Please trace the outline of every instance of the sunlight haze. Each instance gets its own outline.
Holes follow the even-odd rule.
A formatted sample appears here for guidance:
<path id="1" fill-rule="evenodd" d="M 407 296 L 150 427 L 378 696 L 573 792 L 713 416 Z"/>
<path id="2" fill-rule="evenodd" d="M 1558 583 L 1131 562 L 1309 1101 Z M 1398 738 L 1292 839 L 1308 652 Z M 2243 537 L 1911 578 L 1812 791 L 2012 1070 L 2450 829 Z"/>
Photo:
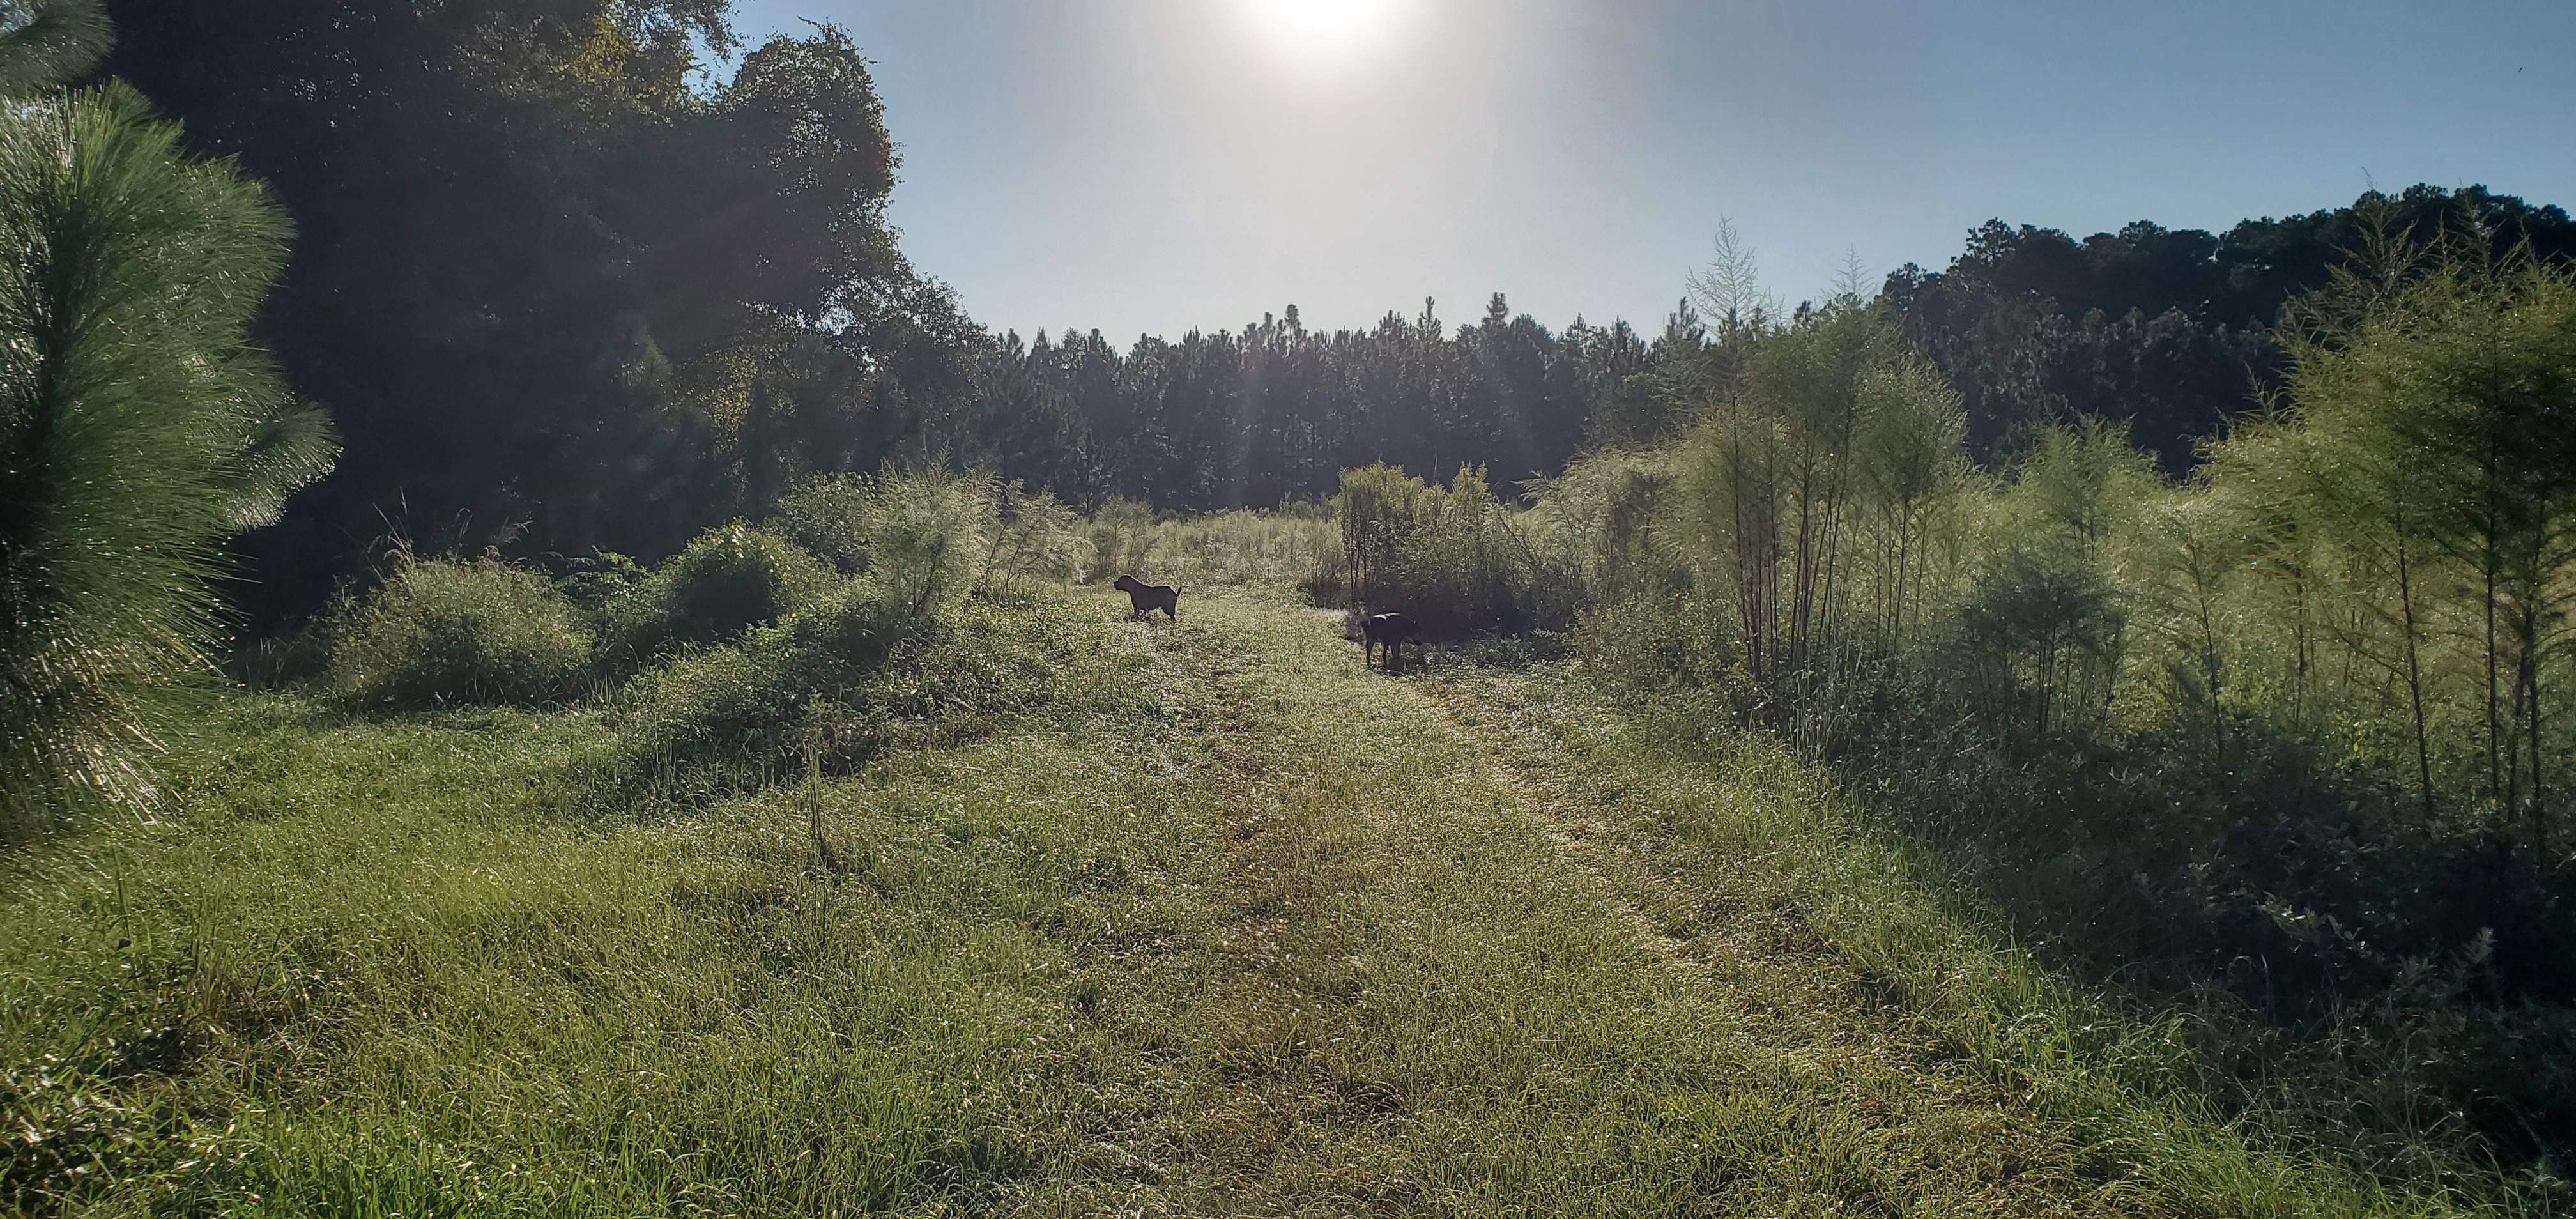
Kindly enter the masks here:
<path id="1" fill-rule="evenodd" d="M 1777 291 L 1792 300 L 1828 291 L 1848 257 L 1876 276 L 1907 262 L 1946 264 L 1970 227 L 1992 217 L 2087 233 L 2138 220 L 2220 230 L 2240 219 L 2342 206 L 2368 186 L 2483 184 L 2544 203 L 2576 199 L 2576 136 L 2565 123 L 2496 123 L 2494 115 L 2576 114 L 2576 5 L 2492 2 L 2450 6 L 2439 23 L 2397 4 L 2184 3 L 2148 9 L 1999 0 L 1959 5 L 1612 0 L 750 0 L 739 24 L 751 38 L 810 19 L 843 25 L 873 60 L 905 169 L 891 209 L 917 265 L 959 288 L 971 313 L 996 328 L 1099 329 L 1114 338 L 1238 326 L 1296 303 L 1309 325 L 1358 326 L 1436 296 L 1446 320 L 1472 320 L 1495 291 L 1554 326 L 1582 315 L 1659 325 L 1723 217 L 1732 218 Z"/>
<path id="2" fill-rule="evenodd" d="M 1368 1215 L 1473 1219 L 1982 1214 L 2576 1219 L 2576 226 L 2576 0 L 2173 0 L 0 0 L 0 815 L 0 1202 L 10 1215 Z"/>
<path id="3" fill-rule="evenodd" d="M 1285 62 L 1297 68 L 1329 70 L 1364 60 L 1388 50 L 1415 6 L 1402 0 L 1234 0 L 1251 21 L 1251 36 L 1268 45 Z"/>

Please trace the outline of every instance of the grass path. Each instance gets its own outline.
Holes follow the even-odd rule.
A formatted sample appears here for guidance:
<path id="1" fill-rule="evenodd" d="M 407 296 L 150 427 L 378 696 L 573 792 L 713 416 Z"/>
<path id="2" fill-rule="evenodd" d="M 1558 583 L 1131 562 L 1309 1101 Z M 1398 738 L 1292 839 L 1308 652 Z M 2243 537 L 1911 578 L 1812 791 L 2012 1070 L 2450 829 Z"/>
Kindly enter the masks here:
<path id="1" fill-rule="evenodd" d="M 2043 1214 L 2088 1211 L 2110 1201 L 2099 1165 L 2089 1175 L 1980 1079 L 1876 1012 L 1780 912 L 1713 911 L 1705 930 L 1679 931 L 1672 909 L 1640 906 L 1634 864 L 1589 815 L 1570 760 L 1524 732 L 1515 755 L 1489 723 L 1460 723 L 1473 700 L 1431 681 L 1365 673 L 1319 615 L 1219 601 L 1168 634 L 1216 716 L 1210 754 L 1193 780 L 1229 838 L 1191 1016 L 1193 1040 L 1219 1069 L 1190 1102 L 1200 1152 L 1181 1209 L 1202 1213 L 1789 1214 Z"/>
<path id="2" fill-rule="evenodd" d="M 285 700 L 245 699 L 174 764 L 181 796 L 164 823 L 104 822 L 12 858 L 0 873 L 0 1095 L 14 1135 L 0 1167 L 0 1212 L 410 1215 L 2300 1215 L 2394 1211 L 2194 1119 L 2115 1098 L 2062 1102 L 2068 1078 L 2005 1062 L 2031 1024 L 1978 978 L 2020 976 L 1926 932 L 1880 859 L 1834 835 L 1801 835 L 1803 791 L 1769 773 L 1702 775 L 1586 743 L 1582 707 L 1544 705 L 1544 687 L 1369 673 L 1326 616 L 1249 600 L 1193 597 L 1180 623 L 1133 624 L 1106 598 L 1078 604 L 1107 673 L 1142 674 L 1133 695 L 956 748 L 898 753 L 857 776 L 651 815 L 601 814 L 565 790 L 612 734 L 599 712 L 351 722 Z M 1922 1002 L 1948 985 L 1960 995 L 1947 1016 Z"/>

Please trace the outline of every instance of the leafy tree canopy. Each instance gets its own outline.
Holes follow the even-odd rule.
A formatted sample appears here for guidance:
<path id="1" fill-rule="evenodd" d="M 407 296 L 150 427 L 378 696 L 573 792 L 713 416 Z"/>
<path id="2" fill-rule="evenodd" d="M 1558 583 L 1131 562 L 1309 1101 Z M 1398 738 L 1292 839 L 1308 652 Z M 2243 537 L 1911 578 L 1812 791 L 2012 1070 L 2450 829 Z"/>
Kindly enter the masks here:
<path id="1" fill-rule="evenodd" d="M 897 163 L 865 60 L 836 29 L 739 46 L 724 0 L 110 0 L 119 39 L 106 64 L 184 122 L 189 142 L 269 182 L 298 227 L 294 258 L 260 328 L 298 392 L 334 411 L 349 446 L 338 471 L 246 547 L 253 611 L 273 616 L 310 609 L 388 533 L 433 550 L 511 542 L 521 552 L 669 554 L 709 524 L 761 512 L 808 479 L 901 459 L 985 464 L 1088 505 L 1122 494 L 1173 507 L 1212 507 L 1327 494 L 1339 469 L 1383 460 L 1435 479 L 1478 464 L 1505 482 L 1558 472 L 1582 448 L 1639 444 L 1670 434 L 1711 399 L 1761 305 L 1750 268 L 1652 335 L 1577 323 L 1553 332 L 1496 301 L 1467 327 L 1395 314 L 1365 331 L 1310 332 L 1292 310 L 1247 328 L 1117 345 L 1077 329 L 1030 341 L 985 333 L 903 259 L 884 220 Z M 2172 474 L 2188 470 L 2230 417 L 2279 390 L 2286 363 L 2272 330 L 2285 302 L 2318 287 L 2360 242 L 2354 207 L 2200 232 L 2142 223 L 2080 240 L 2053 229 L 1987 223 L 1945 269 L 1901 268 L 1882 289 L 1907 343 L 1960 390 L 1970 453 L 1989 466 L 2011 459 L 2048 425 L 2087 416 L 2121 420 Z M 2499 249 L 2527 239 L 2544 261 L 2576 254 L 2576 226 L 2563 211 L 2484 191 L 2413 188 L 2387 201 L 2406 225 L 2476 232 Z M 88 33 L 44 22 L 32 0 L 0 0 L 0 29 L 78 61 Z"/>
<path id="2" fill-rule="evenodd" d="M 897 161 L 865 63 L 848 37 L 829 27 L 748 49 L 730 81 L 702 71 L 701 50 L 738 51 L 722 0 L 112 0 L 118 43 L 105 65 L 182 121 L 196 150 L 232 157 L 271 185 L 299 229 L 293 261 L 262 329 L 295 385 L 335 411 L 349 446 L 340 470 L 249 552 L 264 599 L 311 606 L 356 553 L 387 532 L 475 545 L 525 528 L 533 547 L 665 551 L 729 508 L 730 483 L 713 456 L 753 399 L 759 357 L 806 333 L 945 305 L 914 283 L 883 222 Z"/>

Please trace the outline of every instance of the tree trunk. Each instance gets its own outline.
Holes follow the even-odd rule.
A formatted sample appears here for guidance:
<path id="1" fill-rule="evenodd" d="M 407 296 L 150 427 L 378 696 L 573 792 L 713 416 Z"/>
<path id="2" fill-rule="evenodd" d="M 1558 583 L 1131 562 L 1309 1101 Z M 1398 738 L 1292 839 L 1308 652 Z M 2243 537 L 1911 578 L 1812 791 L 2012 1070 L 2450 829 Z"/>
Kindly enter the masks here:
<path id="1" fill-rule="evenodd" d="M 2419 788 L 2423 814 L 2429 824 L 2434 810 L 2434 796 L 2429 760 L 2429 742 L 2418 643 L 2418 631 L 2413 602 L 2411 573 L 2402 508 L 2397 517 L 2396 555 L 2408 683 L 2419 776 Z"/>
<path id="2" fill-rule="evenodd" d="M 2550 866 L 2550 847 L 2544 785 L 2542 715 L 2540 704 L 2538 606 L 2530 600 L 2520 607 L 2517 626 L 2519 652 L 2518 663 L 2520 686 L 2516 701 L 2521 702 L 2528 733 L 2530 764 L 2529 818 L 2535 858 L 2544 869 Z"/>

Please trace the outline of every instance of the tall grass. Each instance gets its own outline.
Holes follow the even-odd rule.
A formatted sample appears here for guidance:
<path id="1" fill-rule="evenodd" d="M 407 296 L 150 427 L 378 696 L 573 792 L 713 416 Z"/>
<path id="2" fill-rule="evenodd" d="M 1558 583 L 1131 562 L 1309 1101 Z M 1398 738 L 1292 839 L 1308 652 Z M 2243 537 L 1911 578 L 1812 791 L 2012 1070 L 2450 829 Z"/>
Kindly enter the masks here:
<path id="1" fill-rule="evenodd" d="M 2069 974 L 1988 900 L 1992 890 L 1915 851 L 1884 819 L 1905 814 L 1902 795 L 1799 756 L 1776 734 L 1708 731 L 1709 708 L 1675 693 L 1613 709 L 1588 682 L 1543 673 L 1463 679 L 1507 687 L 1517 714 L 1597 769 L 1591 789 L 1612 792 L 1607 818 L 1644 843 L 1638 866 L 1656 879 L 1648 916 L 1697 927 L 1781 917 L 1794 935 L 1853 972 L 1859 993 L 1908 1024 L 1911 1036 L 2010 1094 L 2015 1112 L 2059 1130 L 2077 1170 L 2144 1213 L 2326 1215 L 2555 1214 L 2567 1204 L 2569 1187 L 2546 1166 L 2501 1163 L 2417 1092 L 2440 1067 L 2418 1021 L 2413 1057 L 2290 1058 L 2221 993 L 2177 1004 Z M 1984 806 L 2008 813 L 2027 796 L 1987 790 Z M 1970 788 L 1991 774 L 1936 778 Z"/>
<path id="2" fill-rule="evenodd" d="M 0 1163 L 0 1199 L 28 1212 L 135 1209 L 237 1214 L 550 1212 L 1016 1214 L 1413 1212 L 1504 1216 L 1900 1213 L 2444 1214 L 2249 1143 L 2203 1113 L 2130 1103 L 2166 1059 L 2170 1031 L 2070 1020 L 2043 973 L 1939 920 L 1889 857 L 1852 838 L 1820 775 L 1757 737 L 1744 757 L 1627 772 L 1619 743 L 1586 742 L 1630 797 L 1580 810 L 1614 835 L 1564 835 L 1548 805 L 1588 790 L 1561 750 L 1515 769 L 1498 752 L 1534 734 L 1469 732 L 1438 710 L 1452 693 L 1371 675 L 1307 616 L 1221 597 L 1177 630 L 1121 623 L 1108 597 L 1046 605 L 1049 627 L 1105 658 L 1111 702 L 1037 716 L 959 749 L 896 751 L 851 778 L 784 783 L 694 809 L 587 807 L 583 761 L 618 744 L 614 716 L 592 710 L 353 721 L 272 696 L 230 701 L 174 759 L 173 822 L 104 824 L 16 864 L 0 883 L 0 1099 L 42 1136 Z M 1646 829 L 1711 848 L 1619 866 L 1619 850 Z M 1604 722 L 1551 704 L 1539 718 L 1578 737 Z M 1639 885 L 1694 885 L 1659 905 Z M 1835 949 L 1886 971 L 1855 976 Z"/>
<path id="3" fill-rule="evenodd" d="M 1321 510 L 1308 506 L 1189 515 L 1158 516 L 1140 504 L 1115 500 L 1087 520 L 1091 558 L 1084 571 L 1086 581 L 1107 581 L 1123 573 L 1186 589 L 1255 589 L 1279 597 L 1296 597 L 1313 588 L 1317 572 L 1327 568 L 1337 547 L 1335 525 Z"/>
<path id="4" fill-rule="evenodd" d="M 13 98 L 0 121 L 0 377 L 0 735 L 0 815 L 23 817 L 79 794 L 139 804 L 152 797 L 153 693 L 208 670 L 203 651 L 216 635 L 218 545 L 233 532 L 274 519 L 286 494 L 327 469 L 333 450 L 324 420 L 294 403 L 247 335 L 250 323 L 286 255 L 287 223 L 263 190 L 227 163 L 194 161 L 133 90 L 117 84 L 74 93 Z M 65 5 L 48 5 L 0 46 L 0 74 L 23 89 L 87 58 L 95 40 L 56 41 Z"/>
<path id="5" fill-rule="evenodd" d="M 758 787 L 799 775 L 846 775 L 893 749 L 962 743 L 1003 729 L 1029 716 L 1100 707 L 1130 683 L 1114 641 L 1069 616 L 1051 597 L 1004 604 L 969 602 L 928 614 L 917 610 L 906 588 L 860 579 L 776 626 L 756 631 L 739 644 L 697 652 L 643 675 L 626 691 L 616 715 L 621 740 L 605 790 L 609 795 L 691 798 Z"/>
<path id="6" fill-rule="evenodd" d="M 1159 914 L 1166 899 L 1119 879 L 1170 852 L 1164 716 L 1134 629 L 1038 583 L 1049 563 L 1007 539 L 1061 522 L 929 475 L 884 478 L 865 572 L 848 577 L 757 529 L 722 533 L 639 580 L 614 571 L 591 592 L 645 596 L 693 624 L 730 623 L 646 667 L 616 698 L 535 714 L 505 708 L 388 719 L 336 717 L 279 695 L 222 701 L 184 740 L 168 819 L 100 824 L 0 877 L 0 1098 L 18 1131 L 0 1170 L 0 1205 L 34 1212 L 104 1205 L 252 1214 L 461 1213 L 490 1207 L 788 1213 L 983 1204 L 1025 1188 L 1043 1160 L 1092 1154 L 1026 1072 L 1073 1070 L 1042 1050 L 1061 1012 L 1099 999 L 1068 976 L 1067 961 Z M 340 610 L 336 678 L 370 707 L 529 699 L 537 683 L 584 675 L 583 612 L 541 573 L 500 561 L 402 558 L 380 589 Z M 814 590 L 781 609 L 782 572 Z"/>
<path id="7" fill-rule="evenodd" d="M 776 622 L 824 594 L 835 580 L 829 568 L 807 551 L 769 531 L 735 523 L 708 531 L 675 557 L 605 605 L 602 648 L 609 672 L 623 674 L 687 647 L 730 640 L 755 627 Z"/>
<path id="8" fill-rule="evenodd" d="M 850 783 L 790 784 L 688 815 L 598 817 L 569 768 L 615 743 L 595 712 L 351 722 L 262 695 L 227 704 L 177 751 L 168 822 L 111 824 L 14 868 L 0 894 L 0 1105 L 12 1118 L 12 1151 L 0 1157 L 0 1209 L 39 1215 L 99 1207 L 256 1215 L 479 1213 L 494 1209 L 791 1215 L 986 1205 L 1030 1186 L 1039 1164 L 1077 1162 L 1123 1103 L 1077 1090 L 1086 1070 L 1149 1087 L 1158 1060 L 1117 1048 L 1074 1061 L 1062 1027 L 1078 1005 L 1136 989 L 1101 959 L 1137 927 L 1169 924 L 1173 896 L 1119 877 L 1156 875 L 1186 850 L 1155 811 L 1167 805 L 1150 714 L 1086 736 L 1075 718 L 958 752 L 912 755 Z M 846 870 L 825 869 L 815 851 L 817 820 Z"/>
<path id="9" fill-rule="evenodd" d="M 848 573 L 865 573 L 918 613 L 932 613 L 977 589 L 1006 592 L 1070 580 L 1084 569 L 1089 547 L 1080 518 L 1060 501 L 985 472 L 958 473 L 941 469 L 908 470 L 891 467 L 872 476 L 843 476 L 819 482 L 782 501 L 774 526 Z"/>
<path id="10" fill-rule="evenodd" d="M 504 704 L 534 705 L 572 698 L 586 692 L 593 647 L 592 633 L 574 604 L 542 573 L 496 560 L 416 559 L 401 553 L 380 587 L 361 600 L 343 600 L 323 624 L 331 645 L 327 684 L 333 697 L 372 710 L 417 710 L 441 707 Z"/>
<path id="11" fill-rule="evenodd" d="M 2009 469 L 1987 474 L 1966 463 L 1954 394 L 1905 353 L 1878 307 L 1851 299 L 1745 328 L 1696 385 L 1695 424 L 1659 449 L 1596 455 L 1503 522 L 1524 546 L 1528 605 L 1569 604 L 1576 651 L 1603 690 L 1681 738 L 1752 729 L 1863 794 L 1871 825 L 2063 968 L 2195 1015 L 2215 1065 L 2200 1083 L 2250 1109 L 2291 1093 L 2330 1141 L 2563 1165 L 2576 1123 L 2557 1083 L 2576 1070 L 2575 874 L 2561 842 L 2575 654 L 2562 646 L 2576 523 L 2576 460 L 2559 417 L 2576 408 L 2576 277 L 2525 259 L 2481 265 L 2400 251 L 2380 279 L 2350 278 L 2312 309 L 2285 408 L 2214 444 L 2203 475 L 2172 484 L 2117 426 L 2079 419 L 2044 427 Z M 1405 539 L 1438 536 L 1417 521 L 1434 491 L 1383 472 L 1354 472 L 1344 498 L 1350 569 L 1390 584 Z M 1404 580 L 1457 621 L 1490 612 L 1456 581 Z M 1480 546 L 1451 540 L 1422 568 L 1479 569 Z"/>

